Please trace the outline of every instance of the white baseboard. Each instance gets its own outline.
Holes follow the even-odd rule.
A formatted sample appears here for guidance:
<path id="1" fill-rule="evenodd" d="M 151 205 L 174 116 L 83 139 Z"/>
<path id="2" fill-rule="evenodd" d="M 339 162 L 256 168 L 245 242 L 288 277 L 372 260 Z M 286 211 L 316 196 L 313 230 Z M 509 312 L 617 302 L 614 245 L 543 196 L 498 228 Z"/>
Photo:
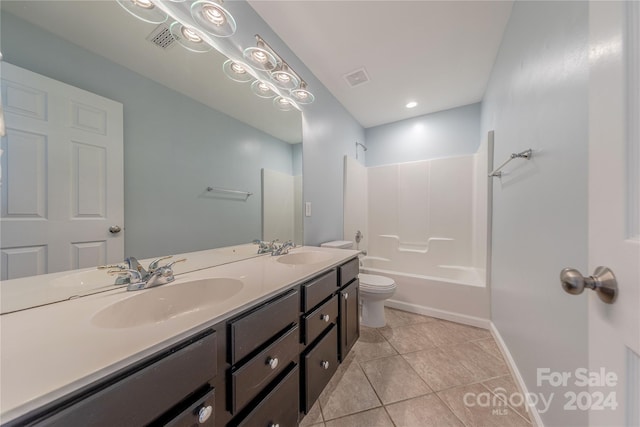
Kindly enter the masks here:
<path id="1" fill-rule="evenodd" d="M 487 319 L 462 314 L 409 303 L 390 299 L 390 300 L 385 301 L 385 306 L 398 309 L 405 311 L 437 318 L 486 329 L 490 329 L 491 322 Z"/>
<path id="2" fill-rule="evenodd" d="M 523 395 L 528 395 L 528 390 L 524 381 L 517 367 L 513 358 L 499 332 L 493 323 L 494 322 L 489 322 L 489 329 L 493 336 L 506 362 L 508 367 L 520 390 Z M 542 420 L 535 406 L 530 404 L 530 403 L 527 399 L 527 409 L 530 415 L 531 420 L 537 427 L 544 427 Z"/>

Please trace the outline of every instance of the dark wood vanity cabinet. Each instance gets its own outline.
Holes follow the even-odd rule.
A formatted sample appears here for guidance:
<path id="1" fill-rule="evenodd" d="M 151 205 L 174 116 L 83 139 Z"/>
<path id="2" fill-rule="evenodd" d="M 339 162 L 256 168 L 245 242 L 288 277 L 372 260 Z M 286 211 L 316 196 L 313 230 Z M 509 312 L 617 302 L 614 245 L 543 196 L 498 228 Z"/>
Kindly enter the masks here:
<path id="1" fill-rule="evenodd" d="M 359 270 L 359 258 L 355 258 L 338 267 L 340 288 L 339 295 L 339 315 L 340 319 L 339 342 L 339 350 L 340 360 L 343 361 L 359 337 L 359 282 L 358 278 Z"/>
<path id="2" fill-rule="evenodd" d="M 301 356 L 302 374 L 301 392 L 302 390 L 301 410 L 307 414 L 335 372 L 340 361 L 344 358 L 359 336 L 358 289 L 357 277 L 359 270 L 358 260 L 355 258 L 333 269 L 302 285 L 303 297 L 302 309 L 303 341 L 305 348 Z"/>
<path id="3" fill-rule="evenodd" d="M 269 416 L 277 413 L 283 421 L 293 419 L 290 413 L 280 411 L 273 402 L 282 401 L 283 395 L 289 388 L 293 377 L 298 378 L 298 368 L 300 348 L 299 320 L 300 316 L 300 293 L 296 288 L 272 299 L 256 308 L 243 313 L 228 322 L 228 360 L 230 367 L 227 371 L 226 385 L 227 399 L 227 410 L 233 418 L 228 426 L 261 425 L 269 426 Z M 280 425 L 296 425 L 298 415 L 296 398 L 293 424 L 287 423 Z M 273 420 L 273 425 L 279 424 Z"/>
<path id="4" fill-rule="evenodd" d="M 296 426 L 302 413 L 309 411 L 358 337 L 358 264 L 356 259 L 321 273 L 304 283 L 298 285 L 229 319 L 208 327 L 201 332 L 49 405 L 3 425 L 10 426 L 34 425 L 55 426 L 193 426 L 198 425 L 223 427 L 272 426 Z"/>
<path id="5" fill-rule="evenodd" d="M 340 333 L 339 350 L 340 360 L 343 361 L 359 337 L 359 281 L 356 279 L 339 291 L 340 311 Z"/>
<path id="6" fill-rule="evenodd" d="M 304 383 L 302 388 L 303 394 L 302 400 L 304 413 L 308 413 L 315 402 L 335 372 L 339 364 L 337 347 L 338 341 L 337 325 L 331 324 L 320 340 L 303 354 L 302 361 L 304 376 Z"/>
<path id="7" fill-rule="evenodd" d="M 217 373 L 217 362 L 216 351 L 217 339 L 215 331 L 210 329 L 167 349 L 97 383 L 80 390 L 40 411 L 41 415 L 34 413 L 6 425 L 71 426 L 131 426 L 154 425 L 193 425 L 194 420 L 202 425 L 214 426 L 215 416 L 213 381 Z"/>

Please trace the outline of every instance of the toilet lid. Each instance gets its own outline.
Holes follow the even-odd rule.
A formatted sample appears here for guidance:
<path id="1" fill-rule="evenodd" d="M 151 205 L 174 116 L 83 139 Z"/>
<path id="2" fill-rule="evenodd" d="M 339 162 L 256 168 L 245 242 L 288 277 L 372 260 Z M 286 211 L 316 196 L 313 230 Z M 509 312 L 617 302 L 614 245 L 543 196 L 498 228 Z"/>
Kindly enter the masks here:
<path id="1" fill-rule="evenodd" d="M 390 278 L 382 276 L 376 275 L 366 274 L 360 273 L 358 277 L 360 281 L 360 288 L 365 290 L 378 291 L 382 291 L 395 289 L 396 285 L 394 281 Z"/>

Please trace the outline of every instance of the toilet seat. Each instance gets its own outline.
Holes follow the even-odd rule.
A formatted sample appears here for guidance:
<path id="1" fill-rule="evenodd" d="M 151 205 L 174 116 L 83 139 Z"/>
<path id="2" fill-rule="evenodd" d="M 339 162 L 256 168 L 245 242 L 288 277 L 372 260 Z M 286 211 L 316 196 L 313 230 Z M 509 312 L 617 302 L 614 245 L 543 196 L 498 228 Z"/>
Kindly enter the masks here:
<path id="1" fill-rule="evenodd" d="M 375 275 L 367 274 L 360 273 L 358 277 L 360 281 L 360 289 L 367 292 L 376 293 L 383 293 L 391 291 L 395 289 L 396 287 L 395 281 L 387 277 Z"/>

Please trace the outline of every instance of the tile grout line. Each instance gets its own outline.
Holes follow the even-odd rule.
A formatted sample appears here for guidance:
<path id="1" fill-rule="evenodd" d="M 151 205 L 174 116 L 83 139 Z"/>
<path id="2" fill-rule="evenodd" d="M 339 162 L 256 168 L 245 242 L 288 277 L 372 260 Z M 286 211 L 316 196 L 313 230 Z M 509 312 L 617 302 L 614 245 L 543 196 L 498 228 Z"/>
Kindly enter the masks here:
<path id="1" fill-rule="evenodd" d="M 475 342 L 487 340 L 494 340 L 492 336 L 477 338 L 465 339 L 459 343 L 440 345 L 434 343 L 432 339 L 427 336 L 433 347 L 415 350 L 404 353 L 400 352 L 380 330 L 381 328 L 370 328 L 384 339 L 379 342 L 374 342 L 371 344 L 387 344 L 397 354 L 374 357 L 363 361 L 354 356 L 353 360 L 364 375 L 369 385 L 373 391 L 381 406 L 365 409 L 328 420 L 326 418 L 321 404 L 319 404 L 322 423 L 326 427 L 326 423 L 377 409 L 382 408 L 394 427 L 396 423 L 391 416 L 387 406 L 434 394 L 437 398 L 462 425 L 469 427 L 438 394 L 452 389 L 479 384 L 490 392 L 495 395 L 484 382 L 507 376 L 513 381 L 512 377 L 509 373 L 481 378 L 470 382 L 449 387 L 436 391 L 429 384 L 416 370 L 412 364 L 407 361 L 404 355 L 433 350 L 444 351 L 448 348 L 459 345 L 470 344 L 479 351 L 490 356 L 494 359 L 505 363 L 504 359 L 499 358 Z M 408 364 L 412 372 L 426 385 L 430 392 L 385 404 L 365 371 L 363 364 L 373 361 L 400 356 L 403 361 Z M 420 321 L 411 320 L 407 323 L 393 326 L 384 326 L 390 330 L 435 322 L 442 322 L 446 326 L 446 321 L 422 315 L 426 320 Z M 522 419 L 530 423 L 532 422 L 525 418 L 506 401 L 508 407 Z M 462 368 L 472 376 L 476 375 L 471 371 L 467 367 L 459 363 Z M 451 334 L 457 332 L 450 329 Z M 459 324 L 463 326 L 469 325 Z"/>
<path id="2" fill-rule="evenodd" d="M 532 424 L 530 419 L 526 418 L 520 414 L 520 412 L 515 409 L 508 401 L 505 401 L 506 405 L 514 412 L 519 416 L 524 419 L 527 423 Z M 482 383 L 479 383 L 483 386 L 491 393 L 495 396 L 500 399 L 499 395 L 495 393 L 495 391 L 490 389 L 486 384 Z M 525 412 L 529 413 L 526 406 L 523 406 L 525 410 Z M 500 378 L 502 377 L 498 377 L 496 378 Z M 517 384 L 516 387 L 517 389 Z"/>

